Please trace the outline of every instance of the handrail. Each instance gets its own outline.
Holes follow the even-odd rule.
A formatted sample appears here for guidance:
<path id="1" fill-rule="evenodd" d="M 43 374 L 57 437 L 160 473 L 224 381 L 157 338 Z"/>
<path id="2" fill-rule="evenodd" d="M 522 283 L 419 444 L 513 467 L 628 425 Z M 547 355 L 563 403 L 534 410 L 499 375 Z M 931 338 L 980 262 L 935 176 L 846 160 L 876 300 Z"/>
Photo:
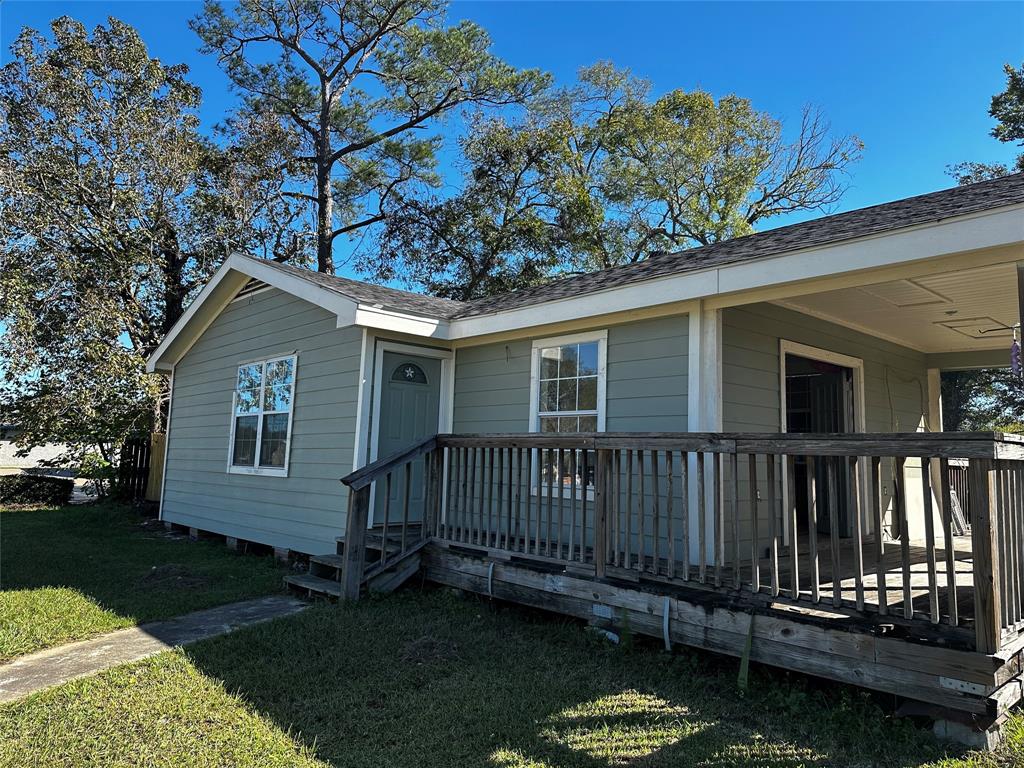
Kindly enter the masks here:
<path id="1" fill-rule="evenodd" d="M 438 435 L 433 435 L 406 449 L 397 452 L 364 466 L 341 478 L 341 482 L 354 491 L 368 486 L 373 480 L 394 468 L 410 461 L 432 450 L 437 447 Z"/>
<path id="2" fill-rule="evenodd" d="M 605 432 L 599 433 L 487 433 L 437 435 L 437 446 L 454 448 L 473 448 L 495 446 L 518 448 L 624 449 L 629 448 L 664 449 L 725 454 L 745 454 L 754 453 L 776 455 L 796 453 L 813 456 L 886 455 L 892 457 L 1024 459 L 1024 445 L 1017 436 L 993 432 L 958 433 L 783 433 Z"/>

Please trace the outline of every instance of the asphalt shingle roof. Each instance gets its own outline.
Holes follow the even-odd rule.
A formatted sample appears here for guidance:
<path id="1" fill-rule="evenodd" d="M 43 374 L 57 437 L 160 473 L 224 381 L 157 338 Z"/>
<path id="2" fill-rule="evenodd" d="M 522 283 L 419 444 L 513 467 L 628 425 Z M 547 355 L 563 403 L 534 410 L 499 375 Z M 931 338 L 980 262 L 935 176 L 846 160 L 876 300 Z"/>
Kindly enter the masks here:
<path id="1" fill-rule="evenodd" d="M 275 267 L 292 273 L 361 302 L 379 304 L 385 308 L 447 320 L 489 314 L 597 292 L 652 279 L 717 267 L 742 261 L 770 257 L 805 248 L 835 244 L 843 241 L 935 222 L 954 217 L 1024 203 L 1024 172 L 993 180 L 916 196 L 761 232 L 723 242 L 673 253 L 656 254 L 643 261 L 587 274 L 558 279 L 543 285 L 506 294 L 464 302 L 454 301 L 317 273 L 274 263 Z"/>

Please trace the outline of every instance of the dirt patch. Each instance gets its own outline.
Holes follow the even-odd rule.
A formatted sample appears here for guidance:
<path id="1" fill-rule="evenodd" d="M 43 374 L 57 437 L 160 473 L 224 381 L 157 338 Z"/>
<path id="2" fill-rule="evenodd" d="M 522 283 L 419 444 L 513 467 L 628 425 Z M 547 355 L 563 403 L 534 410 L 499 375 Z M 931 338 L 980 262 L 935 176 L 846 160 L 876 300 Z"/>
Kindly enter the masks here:
<path id="1" fill-rule="evenodd" d="M 168 564 L 154 567 L 140 581 L 140 586 L 148 588 L 175 588 L 190 589 L 202 587 L 209 583 L 209 578 L 203 575 L 192 572 L 184 566 L 176 564 Z"/>
<path id="2" fill-rule="evenodd" d="M 433 637 L 428 635 L 406 643 L 401 650 L 400 657 L 403 662 L 422 665 L 431 665 L 454 661 L 459 658 L 457 645 L 452 640 Z"/>

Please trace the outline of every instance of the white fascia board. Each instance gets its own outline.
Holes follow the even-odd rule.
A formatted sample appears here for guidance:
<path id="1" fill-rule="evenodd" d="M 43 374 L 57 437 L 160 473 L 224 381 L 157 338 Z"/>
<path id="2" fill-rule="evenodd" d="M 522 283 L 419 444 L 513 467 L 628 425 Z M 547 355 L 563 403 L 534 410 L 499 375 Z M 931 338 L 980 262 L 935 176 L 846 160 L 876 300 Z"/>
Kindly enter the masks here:
<path id="1" fill-rule="evenodd" d="M 187 326 L 203 304 L 208 300 L 218 286 L 233 268 L 232 263 L 233 256 L 229 256 L 187 308 L 147 360 L 146 370 L 149 374 L 158 371 L 171 372 L 176 361 L 167 361 L 161 360 L 168 348 Z"/>
<path id="2" fill-rule="evenodd" d="M 339 327 L 351 324 L 364 327 L 403 333 L 409 335 L 426 337 L 445 340 L 449 338 L 449 322 L 440 319 L 397 312 L 377 306 L 358 304 L 355 309 L 351 322 L 343 322 L 339 315 Z"/>
<path id="3" fill-rule="evenodd" d="M 540 303 L 490 315 L 452 320 L 449 338 L 453 340 L 575 320 L 702 298 L 717 293 L 718 279 L 717 271 L 710 270 L 644 282 L 572 298 Z"/>
<path id="4" fill-rule="evenodd" d="M 1024 205 L 1010 207 L 873 235 L 855 240 L 734 263 L 704 270 L 663 277 L 567 299 L 558 300 L 491 314 L 453 320 L 448 337 L 453 340 L 677 302 L 737 293 L 737 304 L 747 303 L 740 294 L 747 291 L 942 257 L 958 253 L 1024 243 Z"/>
<path id="5" fill-rule="evenodd" d="M 730 293 L 754 289 L 776 284 L 833 276 L 851 272 L 886 267 L 959 253 L 1024 242 L 1024 206 L 994 211 L 888 233 L 882 233 L 857 240 L 719 267 L 719 293 Z"/>

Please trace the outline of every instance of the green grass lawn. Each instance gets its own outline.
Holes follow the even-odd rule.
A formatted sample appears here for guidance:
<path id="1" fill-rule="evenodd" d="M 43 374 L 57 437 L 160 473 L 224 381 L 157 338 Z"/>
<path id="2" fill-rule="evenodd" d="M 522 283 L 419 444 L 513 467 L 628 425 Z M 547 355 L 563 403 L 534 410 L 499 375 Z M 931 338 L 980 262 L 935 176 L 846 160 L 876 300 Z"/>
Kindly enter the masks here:
<path id="1" fill-rule="evenodd" d="M 56 508 L 0 509 L 0 660 L 123 627 L 281 590 L 283 572 L 271 558 L 237 554 L 214 542 L 192 542 L 168 535 L 159 524 L 153 525 L 128 506 L 111 503 Z"/>
<path id="2" fill-rule="evenodd" d="M 576 623 L 435 590 L 411 590 L 349 606 L 321 605 L 292 618 L 254 627 L 46 691 L 0 709 L 0 766 L 89 766 L 93 765 L 214 766 L 489 766 L 493 768 L 641 766 L 977 766 L 1020 765 L 1024 756 L 1024 727 L 1014 722 L 1008 746 L 996 757 L 962 753 L 905 720 L 895 720 L 869 693 L 754 668 L 745 697 L 736 692 L 737 661 L 681 648 L 671 655 L 646 642 L 618 648 L 593 637 Z"/>

